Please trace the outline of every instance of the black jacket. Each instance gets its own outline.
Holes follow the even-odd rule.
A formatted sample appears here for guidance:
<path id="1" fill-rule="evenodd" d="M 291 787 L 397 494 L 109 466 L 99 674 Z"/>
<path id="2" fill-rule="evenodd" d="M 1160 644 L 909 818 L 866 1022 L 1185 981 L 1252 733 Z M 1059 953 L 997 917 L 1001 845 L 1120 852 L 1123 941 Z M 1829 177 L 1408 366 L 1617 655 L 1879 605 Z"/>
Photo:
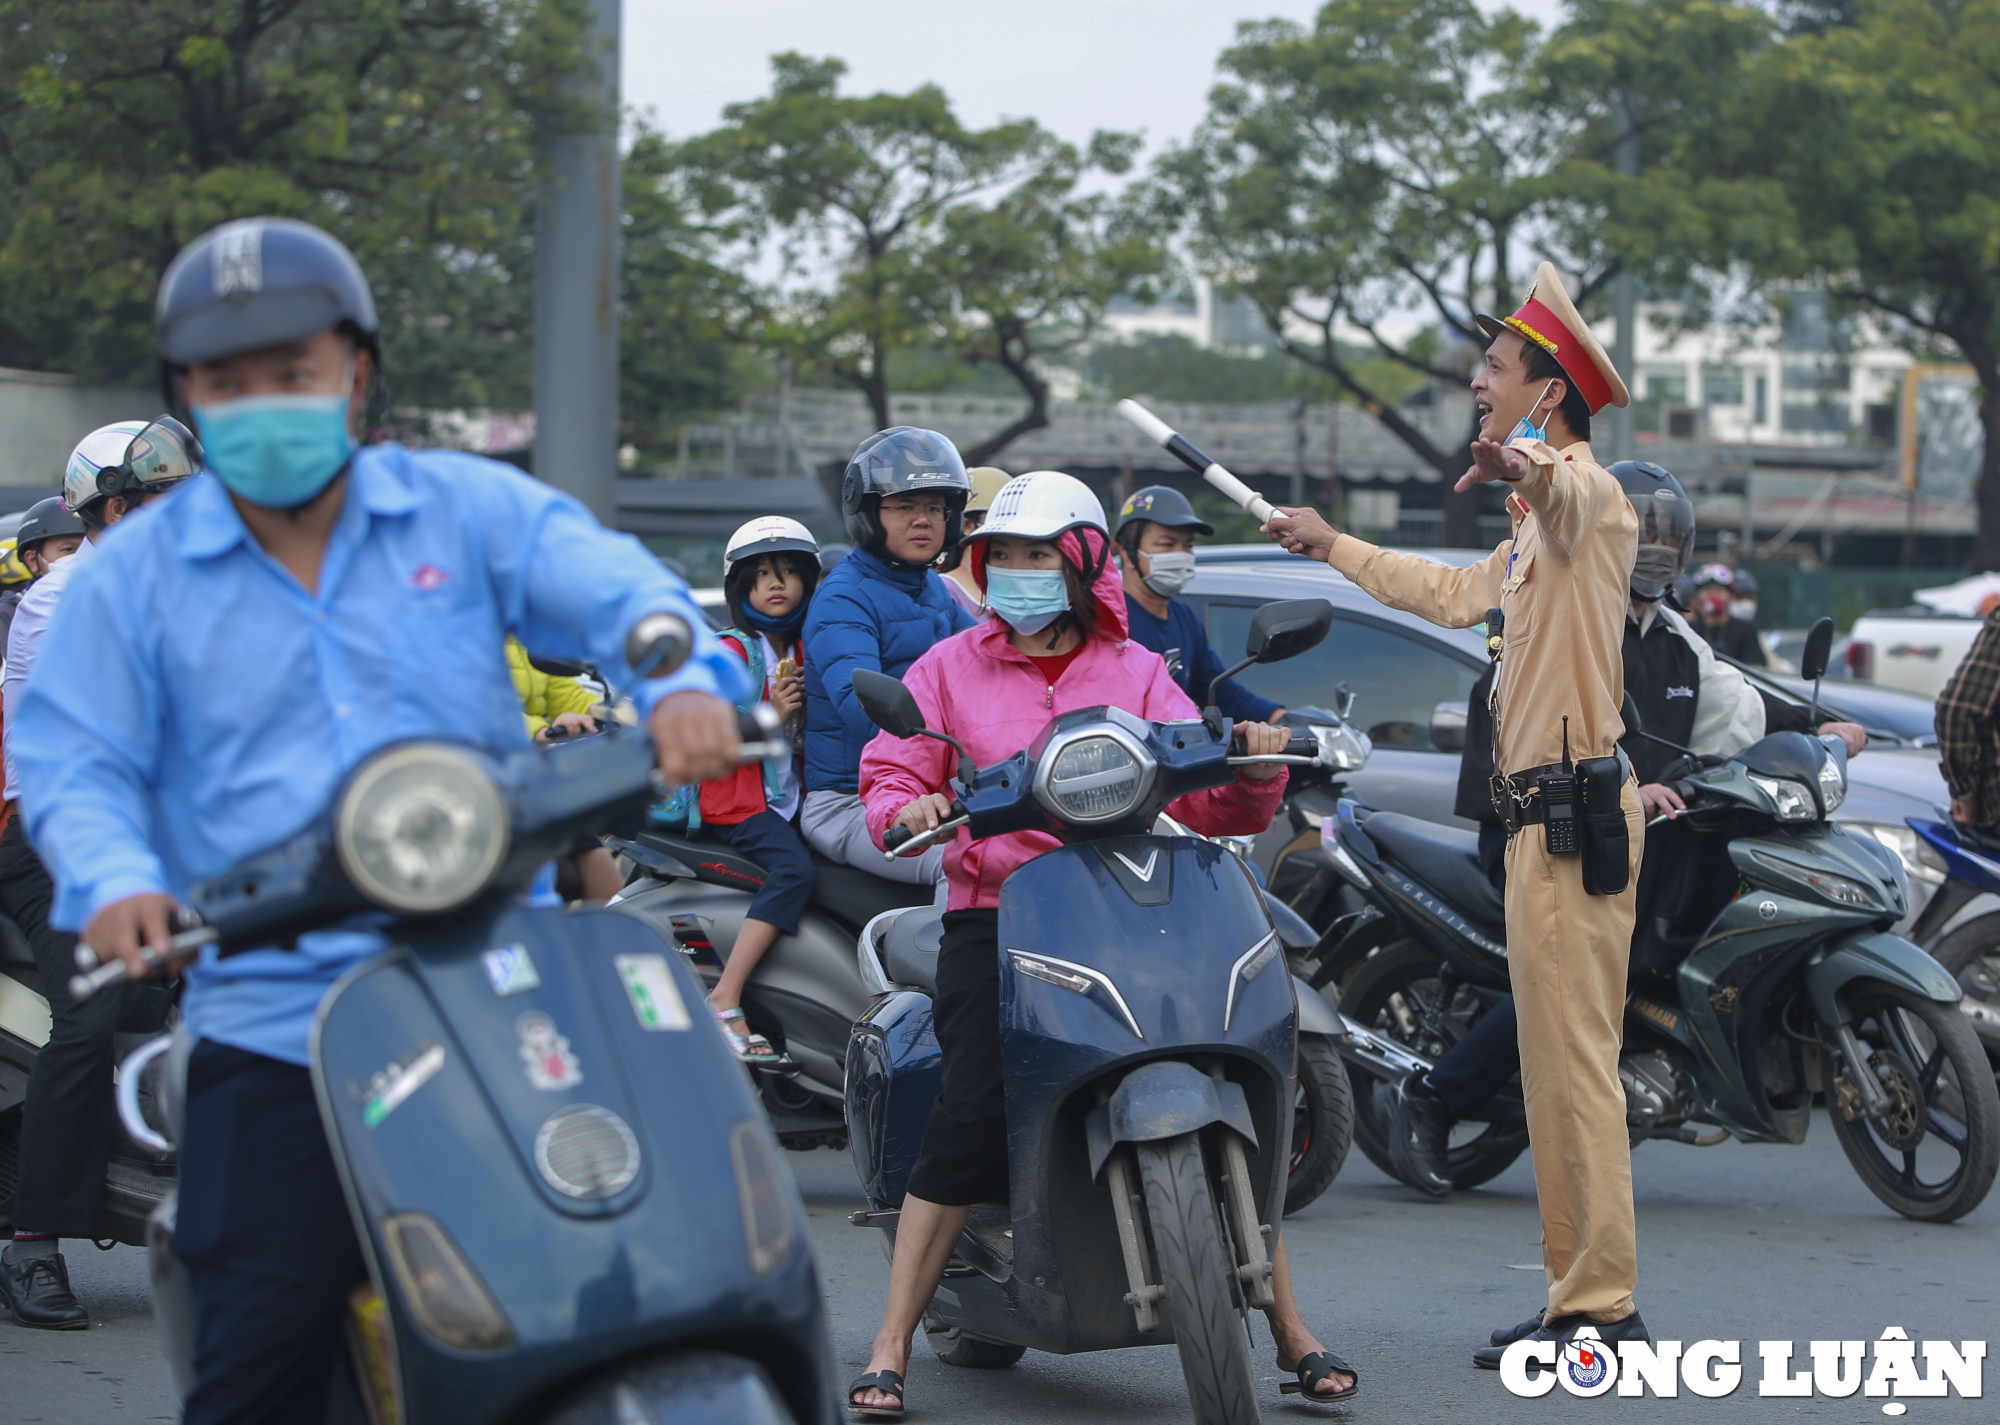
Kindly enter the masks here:
<path id="1" fill-rule="evenodd" d="M 1694 615 L 1688 619 L 1691 627 L 1705 639 L 1716 652 L 1752 666 L 1768 667 L 1768 658 L 1758 638 L 1756 626 L 1751 622 L 1731 616 L 1723 623 L 1710 627 Z"/>

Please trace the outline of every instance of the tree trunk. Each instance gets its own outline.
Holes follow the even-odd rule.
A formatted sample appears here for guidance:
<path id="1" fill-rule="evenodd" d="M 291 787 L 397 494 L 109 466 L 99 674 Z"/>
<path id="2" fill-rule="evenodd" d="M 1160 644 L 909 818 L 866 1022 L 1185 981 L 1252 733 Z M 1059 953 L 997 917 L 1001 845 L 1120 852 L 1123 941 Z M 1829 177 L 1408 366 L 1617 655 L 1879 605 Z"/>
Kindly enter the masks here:
<path id="1" fill-rule="evenodd" d="M 990 464 L 1006 446 L 1023 435 L 1049 425 L 1048 407 L 1049 387 L 1032 367 L 1027 353 L 1003 336 L 998 349 L 997 362 L 1015 379 L 1029 399 L 1029 409 L 1023 416 L 989 437 L 964 450 L 961 455 L 967 468 Z"/>
<path id="2" fill-rule="evenodd" d="M 1472 465 L 1471 442 L 1477 435 L 1479 427 L 1476 407 L 1472 424 L 1462 445 L 1456 453 L 1461 459 L 1458 474 L 1446 471 L 1443 476 L 1448 483 L 1444 497 L 1444 520 L 1443 541 L 1446 547 L 1466 549 L 1482 548 L 1484 544 L 1479 531 L 1479 519 L 1483 502 L 1483 486 L 1477 485 L 1463 492 L 1454 491 L 1450 485 Z"/>

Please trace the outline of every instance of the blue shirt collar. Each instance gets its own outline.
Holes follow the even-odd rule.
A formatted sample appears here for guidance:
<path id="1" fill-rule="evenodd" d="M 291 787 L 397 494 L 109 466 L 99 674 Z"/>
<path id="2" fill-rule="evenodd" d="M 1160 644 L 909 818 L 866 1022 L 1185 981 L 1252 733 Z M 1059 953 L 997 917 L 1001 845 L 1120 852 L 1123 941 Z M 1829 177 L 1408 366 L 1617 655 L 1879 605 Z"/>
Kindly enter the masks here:
<path id="1" fill-rule="evenodd" d="M 182 556 L 197 560 L 216 557 L 251 538 L 222 481 L 206 470 L 191 482 L 183 500 L 184 522 L 179 543 Z M 374 446 L 357 451 L 348 469 L 348 508 L 342 512 L 343 525 L 356 507 L 370 515 L 398 515 L 413 512 L 422 502 L 424 496 L 405 479 L 394 456 L 402 454 L 401 446 Z"/>

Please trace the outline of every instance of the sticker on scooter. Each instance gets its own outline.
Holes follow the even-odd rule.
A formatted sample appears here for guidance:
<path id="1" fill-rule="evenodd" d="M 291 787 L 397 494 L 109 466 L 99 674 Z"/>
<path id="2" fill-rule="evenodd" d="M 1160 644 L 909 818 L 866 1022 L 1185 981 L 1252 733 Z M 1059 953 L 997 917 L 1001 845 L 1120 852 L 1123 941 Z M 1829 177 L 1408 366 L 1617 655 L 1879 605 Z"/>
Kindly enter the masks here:
<path id="1" fill-rule="evenodd" d="M 507 997 L 539 988 L 541 983 L 532 959 L 524 944 L 518 943 L 482 952 L 481 959 L 495 995 Z"/>
<path id="2" fill-rule="evenodd" d="M 637 1019 L 643 1028 L 650 1031 L 689 1030 L 692 1022 L 679 990 L 675 985 L 666 958 L 657 954 L 631 954 L 615 956 L 615 964 Z"/>
<path id="3" fill-rule="evenodd" d="M 374 1075 L 360 1094 L 363 1098 L 363 1120 L 366 1127 L 374 1129 L 444 1066 L 445 1052 L 441 1045 L 427 1042 L 404 1060 L 389 1065 Z"/>
<path id="4" fill-rule="evenodd" d="M 516 1025 L 520 1040 L 519 1050 L 531 1086 L 542 1091 L 563 1091 L 580 1084 L 584 1077 L 577 1057 L 571 1050 L 568 1038 L 560 1034 L 550 1017 L 540 1012 L 531 1012 L 521 1016 Z"/>

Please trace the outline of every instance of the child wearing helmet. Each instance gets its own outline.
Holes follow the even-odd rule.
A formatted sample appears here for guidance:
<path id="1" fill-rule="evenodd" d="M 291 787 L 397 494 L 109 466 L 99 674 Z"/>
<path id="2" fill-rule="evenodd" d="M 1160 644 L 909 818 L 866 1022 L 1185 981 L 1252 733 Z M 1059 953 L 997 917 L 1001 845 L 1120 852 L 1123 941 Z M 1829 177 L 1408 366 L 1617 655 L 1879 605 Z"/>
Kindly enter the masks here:
<path id="1" fill-rule="evenodd" d="M 1109 705 L 1152 720 L 1193 719 L 1199 712 L 1156 654 L 1130 639 L 1121 579 L 1109 561 L 1111 538 L 1100 502 L 1084 484 L 1063 472 L 1039 471 L 1016 478 L 1001 491 L 980 528 L 968 540 L 966 564 L 994 617 L 929 649 L 902 675 L 931 729 L 954 736 L 980 766 L 999 761 L 1028 745 L 1050 720 L 1076 709 Z M 1053 835 L 1033 831 L 973 840 L 961 832 L 944 857 L 950 894 L 936 972 L 935 1018 L 943 1084 L 901 1207 L 888 1306 L 865 1374 L 849 1388 L 850 1409 L 897 1414 L 910 1343 L 972 1204 L 1008 1197 L 1007 1131 L 1001 1062 L 998 908 L 1001 885 L 1013 870 L 1061 844 Z M 891 824 L 929 831 L 950 813 L 946 787 L 958 754 L 931 737 L 900 740 L 883 731 L 863 751 L 860 780 L 869 831 L 879 846 Z M 1244 766 L 1233 784 L 1181 798 L 1168 813 L 1205 834 L 1255 833 L 1268 826 L 1284 795 L 1282 767 Z M 1323 1356 L 1291 1298 L 1287 1269 L 1280 1266 L 1271 1323 L 1285 1370 Z M 1241 723 L 1251 753 L 1276 752 L 1286 744 L 1288 729 Z M 1350 1369 L 1337 1361 L 1314 1394 L 1325 1398 L 1351 1386 Z"/>
<path id="2" fill-rule="evenodd" d="M 796 826 L 803 796 L 799 766 L 788 760 L 746 765 L 734 774 L 700 788 L 700 819 L 714 835 L 763 867 L 767 878 L 750 905 L 710 998 L 711 1008 L 742 1062 L 775 1063 L 781 1057 L 765 1037 L 749 1032 L 741 1001 L 746 980 L 779 935 L 795 933 L 815 883 L 813 863 Z M 803 524 L 785 517 L 761 517 L 744 524 L 728 539 L 724 561 L 724 596 L 734 625 L 720 635 L 723 645 L 749 664 L 751 689 L 737 705 L 744 710 L 767 700 L 794 733 L 803 725 L 805 652 L 800 636 L 819 571 L 817 542 Z"/>

